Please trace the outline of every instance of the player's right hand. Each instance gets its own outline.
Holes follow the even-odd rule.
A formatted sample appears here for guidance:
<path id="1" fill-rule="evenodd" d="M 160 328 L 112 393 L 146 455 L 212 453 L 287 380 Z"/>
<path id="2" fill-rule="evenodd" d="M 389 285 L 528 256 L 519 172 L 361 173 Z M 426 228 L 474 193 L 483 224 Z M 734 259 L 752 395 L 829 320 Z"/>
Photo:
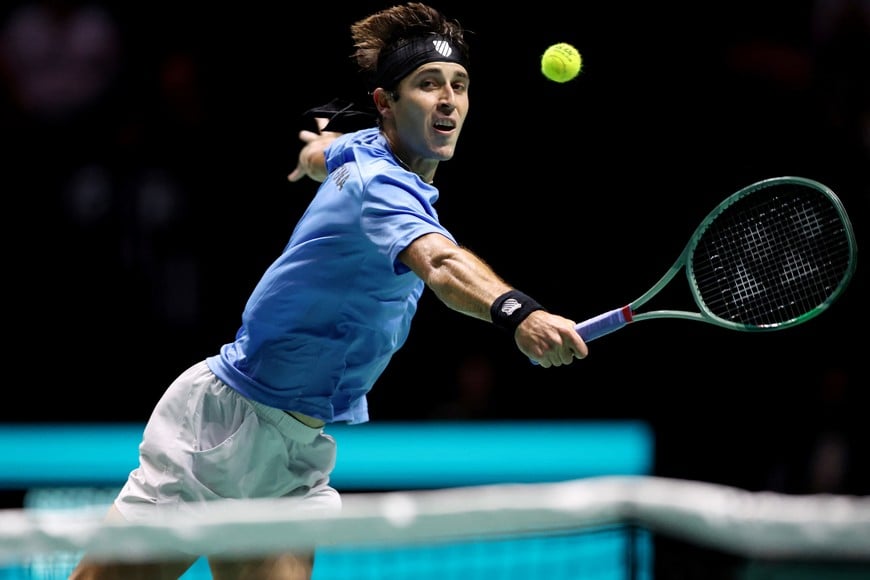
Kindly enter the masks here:
<path id="1" fill-rule="evenodd" d="M 296 182 L 307 176 L 315 181 L 320 182 L 324 181 L 327 176 L 325 154 L 325 150 L 332 141 L 343 133 L 322 130 L 330 119 L 317 117 L 315 121 L 317 125 L 318 131 L 302 130 L 299 134 L 299 138 L 304 144 L 299 154 L 296 168 L 288 176 L 288 181 Z"/>

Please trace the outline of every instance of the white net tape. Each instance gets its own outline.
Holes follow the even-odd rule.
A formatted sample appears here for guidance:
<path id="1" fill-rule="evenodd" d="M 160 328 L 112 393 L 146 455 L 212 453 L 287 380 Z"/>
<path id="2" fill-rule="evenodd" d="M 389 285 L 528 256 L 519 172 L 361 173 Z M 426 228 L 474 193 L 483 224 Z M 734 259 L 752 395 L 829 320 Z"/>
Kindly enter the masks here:
<path id="1" fill-rule="evenodd" d="M 106 509 L 26 510 L 0 510 L 0 563 L 48 553 L 88 551 L 100 557 L 117 560 L 152 559 L 181 550 L 194 554 L 266 554 L 302 548 L 347 545 L 397 545 L 519 533 L 533 534 L 619 523 L 636 523 L 652 531 L 743 556 L 761 558 L 803 560 L 807 559 L 870 560 L 870 498 L 832 495 L 785 495 L 768 492 L 751 492 L 721 485 L 646 476 L 603 476 L 550 484 L 506 484 L 425 491 L 345 494 L 342 512 L 328 516 L 306 513 L 295 500 L 246 500 L 213 502 L 193 512 L 166 514 L 147 523 L 111 524 L 101 521 Z"/>

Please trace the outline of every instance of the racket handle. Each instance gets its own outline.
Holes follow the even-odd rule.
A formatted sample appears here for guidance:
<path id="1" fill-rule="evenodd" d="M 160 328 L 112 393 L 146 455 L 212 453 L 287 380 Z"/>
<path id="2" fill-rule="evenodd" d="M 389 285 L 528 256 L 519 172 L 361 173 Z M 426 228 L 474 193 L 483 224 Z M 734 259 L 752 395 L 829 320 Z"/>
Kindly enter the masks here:
<path id="1" fill-rule="evenodd" d="M 632 320 L 632 311 L 630 306 L 625 306 L 599 315 L 577 324 L 575 328 L 586 343 L 620 329 Z"/>
<path id="2" fill-rule="evenodd" d="M 579 323 L 574 327 L 577 332 L 585 342 L 589 342 L 595 339 L 620 329 L 628 323 L 632 321 L 632 310 L 630 305 L 609 311 Z M 538 365 L 537 361 L 531 360 L 533 364 Z"/>

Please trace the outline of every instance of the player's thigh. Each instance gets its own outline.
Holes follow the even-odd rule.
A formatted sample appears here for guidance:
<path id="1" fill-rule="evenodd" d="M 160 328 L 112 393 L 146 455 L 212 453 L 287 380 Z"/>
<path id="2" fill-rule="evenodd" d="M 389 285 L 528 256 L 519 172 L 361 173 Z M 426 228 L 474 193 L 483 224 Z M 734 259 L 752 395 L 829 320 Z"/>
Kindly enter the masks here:
<path id="1" fill-rule="evenodd" d="M 229 560 L 212 557 L 208 558 L 213 580 L 309 580 L 312 574 L 313 562 L 313 554 L 297 555 L 283 554 L 264 558 L 252 558 L 237 560 Z"/>
<path id="2" fill-rule="evenodd" d="M 195 562 L 196 558 L 184 555 L 170 561 L 136 563 L 98 562 L 85 557 L 78 564 L 69 577 L 70 580 L 176 580 Z M 124 521 L 123 517 L 113 505 L 109 509 L 105 521 L 114 522 Z"/>
<path id="3" fill-rule="evenodd" d="M 191 565 L 193 561 L 177 562 L 145 563 L 126 564 L 82 561 L 69 577 L 69 580 L 177 580 Z"/>

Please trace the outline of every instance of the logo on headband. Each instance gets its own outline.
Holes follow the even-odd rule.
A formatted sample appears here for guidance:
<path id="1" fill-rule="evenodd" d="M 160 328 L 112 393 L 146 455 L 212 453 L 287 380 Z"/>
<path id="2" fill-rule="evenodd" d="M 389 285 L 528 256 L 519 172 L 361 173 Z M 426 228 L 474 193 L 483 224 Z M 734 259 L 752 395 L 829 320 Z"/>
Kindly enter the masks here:
<path id="1" fill-rule="evenodd" d="M 443 40 L 433 40 L 433 45 L 436 52 L 447 58 L 452 54 L 453 50 L 447 41 Z"/>
<path id="2" fill-rule="evenodd" d="M 421 65 L 432 62 L 454 62 L 468 68 L 467 57 L 461 45 L 454 47 L 448 38 L 442 34 L 416 36 L 399 41 L 396 45 L 385 48 L 379 56 L 375 74 L 370 82 L 372 89 L 380 86 L 391 89 L 396 87 L 399 81 L 412 72 Z"/>

